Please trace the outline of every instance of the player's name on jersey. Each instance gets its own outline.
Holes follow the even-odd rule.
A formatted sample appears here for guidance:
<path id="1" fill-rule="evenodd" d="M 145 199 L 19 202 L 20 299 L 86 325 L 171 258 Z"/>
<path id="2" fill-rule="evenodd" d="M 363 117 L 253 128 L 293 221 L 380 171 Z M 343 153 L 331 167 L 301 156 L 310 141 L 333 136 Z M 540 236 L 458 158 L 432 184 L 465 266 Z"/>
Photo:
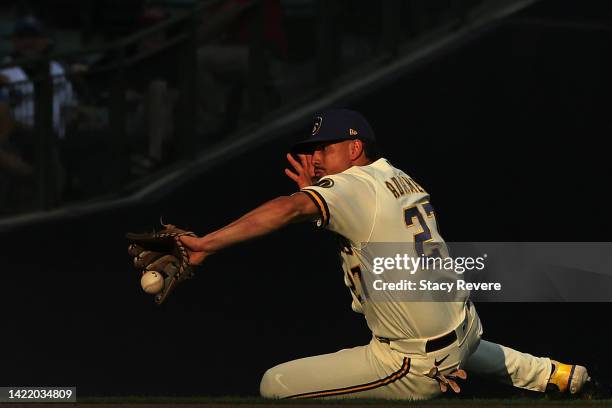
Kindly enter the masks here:
<path id="1" fill-rule="evenodd" d="M 417 282 L 409 280 L 401 280 L 397 282 L 386 282 L 380 279 L 373 281 L 373 288 L 377 291 L 442 291 L 450 293 L 454 290 L 459 291 L 500 291 L 502 286 L 500 282 L 467 282 L 464 280 L 458 280 L 454 282 L 437 282 L 424 279 L 420 280 Z"/>
<path id="2" fill-rule="evenodd" d="M 407 194 L 421 193 L 425 193 L 425 190 L 417 183 L 409 177 L 403 176 L 399 176 L 393 177 L 385 181 L 385 185 L 394 196 L 396 199 Z"/>

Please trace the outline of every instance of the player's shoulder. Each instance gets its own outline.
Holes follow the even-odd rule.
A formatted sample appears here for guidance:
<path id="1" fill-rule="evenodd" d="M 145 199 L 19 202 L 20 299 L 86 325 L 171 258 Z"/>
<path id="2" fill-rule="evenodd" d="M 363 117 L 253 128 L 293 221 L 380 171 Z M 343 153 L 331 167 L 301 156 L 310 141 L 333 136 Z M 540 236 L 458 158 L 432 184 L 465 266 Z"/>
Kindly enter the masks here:
<path id="1" fill-rule="evenodd" d="M 375 181 L 382 174 L 388 172 L 391 167 L 390 163 L 386 159 L 382 158 L 364 166 L 354 166 L 342 172 L 336 174 L 324 176 L 320 181 L 327 185 L 331 182 L 324 180 L 331 180 L 332 182 L 351 183 L 371 181 Z"/>
<path id="2" fill-rule="evenodd" d="M 381 158 L 367 165 L 363 166 L 354 166 L 350 168 L 344 172 L 339 174 L 345 174 L 351 177 L 364 178 L 373 181 L 383 178 L 387 175 L 397 170 L 391 164 L 386 158 Z"/>
<path id="3" fill-rule="evenodd" d="M 381 175 L 387 172 L 386 168 L 390 164 L 384 159 L 380 159 L 365 166 L 354 166 L 342 172 L 322 177 L 314 186 L 327 188 L 335 186 L 358 187 L 358 185 L 373 187 L 376 181 L 380 179 Z"/>
<path id="4" fill-rule="evenodd" d="M 394 167 L 385 159 L 381 158 L 370 164 L 363 166 L 354 166 L 342 172 L 335 174 L 322 177 L 315 185 L 315 186 L 327 188 L 334 186 L 368 185 L 373 186 L 377 182 L 393 171 Z"/>

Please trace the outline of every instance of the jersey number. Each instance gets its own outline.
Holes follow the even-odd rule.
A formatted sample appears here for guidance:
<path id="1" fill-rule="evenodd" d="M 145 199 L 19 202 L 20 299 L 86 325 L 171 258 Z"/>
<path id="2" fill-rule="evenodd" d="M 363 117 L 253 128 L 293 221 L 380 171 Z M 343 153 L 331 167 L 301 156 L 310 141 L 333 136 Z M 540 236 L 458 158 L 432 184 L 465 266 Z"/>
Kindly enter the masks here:
<path id="1" fill-rule="evenodd" d="M 418 256 L 435 256 L 440 257 L 439 249 L 435 248 L 427 254 L 425 254 L 423 243 L 432 241 L 432 234 L 429 226 L 424 217 L 435 220 L 435 216 L 433 206 L 428 202 L 416 205 L 404 209 L 404 222 L 407 227 L 417 226 L 421 231 L 414 234 L 415 250 Z"/>
<path id="2" fill-rule="evenodd" d="M 357 281 L 361 284 L 361 269 L 358 265 L 351 268 L 350 273 L 346 273 L 349 283 L 349 288 L 357 300 L 361 303 L 363 303 L 363 299 L 361 295 L 358 291 L 355 282 Z M 343 246 L 341 246 L 341 251 L 350 256 L 352 256 L 353 252 L 348 242 L 345 242 Z"/>

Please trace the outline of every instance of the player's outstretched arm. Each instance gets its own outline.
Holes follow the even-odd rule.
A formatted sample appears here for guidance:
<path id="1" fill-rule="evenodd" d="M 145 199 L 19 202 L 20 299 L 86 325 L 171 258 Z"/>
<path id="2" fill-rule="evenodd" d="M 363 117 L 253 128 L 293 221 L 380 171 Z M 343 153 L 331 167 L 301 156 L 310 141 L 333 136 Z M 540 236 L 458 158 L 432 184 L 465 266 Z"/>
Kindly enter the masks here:
<path id="1" fill-rule="evenodd" d="M 196 265 L 202 263 L 207 256 L 232 245 L 268 234 L 281 228 L 291 223 L 312 220 L 316 219 L 319 215 L 317 207 L 307 195 L 302 193 L 298 193 L 291 196 L 283 196 L 272 200 L 258 207 L 232 223 L 218 230 L 201 237 L 194 237 L 184 236 L 180 238 L 184 245 L 191 251 L 190 258 L 190 263 Z"/>

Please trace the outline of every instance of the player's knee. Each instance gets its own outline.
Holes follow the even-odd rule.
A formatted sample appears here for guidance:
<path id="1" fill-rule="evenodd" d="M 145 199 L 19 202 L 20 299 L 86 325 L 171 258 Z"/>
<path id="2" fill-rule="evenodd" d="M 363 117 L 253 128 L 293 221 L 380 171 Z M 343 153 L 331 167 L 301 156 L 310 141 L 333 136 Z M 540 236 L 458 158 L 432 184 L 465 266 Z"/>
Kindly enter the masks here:
<path id="1" fill-rule="evenodd" d="M 264 398 L 268 398 L 277 399 L 286 396 L 284 390 L 278 380 L 280 375 L 276 369 L 276 366 L 267 370 L 264 374 L 261 380 L 260 385 L 260 395 Z"/>

